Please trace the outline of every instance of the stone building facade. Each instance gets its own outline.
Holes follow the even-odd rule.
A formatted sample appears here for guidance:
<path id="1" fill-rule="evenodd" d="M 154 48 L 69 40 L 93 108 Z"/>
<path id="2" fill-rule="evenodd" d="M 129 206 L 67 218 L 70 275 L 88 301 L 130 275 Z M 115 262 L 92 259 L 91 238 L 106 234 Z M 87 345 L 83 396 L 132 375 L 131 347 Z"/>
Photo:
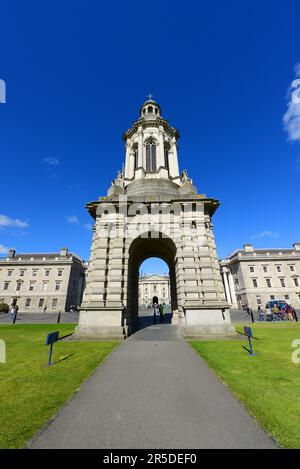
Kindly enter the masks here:
<path id="1" fill-rule="evenodd" d="M 168 305 L 171 301 L 170 292 L 170 277 L 166 275 L 158 275 L 155 274 L 151 275 L 144 275 L 139 277 L 139 305 L 151 305 L 153 297 L 157 296 L 159 304 L 164 303 Z"/>
<path id="2" fill-rule="evenodd" d="M 80 305 L 85 284 L 85 266 L 82 260 L 73 253 L 69 253 L 67 248 L 62 248 L 59 253 L 46 253 L 20 254 L 15 252 L 15 250 L 10 250 L 8 256 L 0 259 L 0 302 L 11 304 L 12 300 L 16 299 L 20 311 L 32 313 L 42 312 L 46 306 L 46 312 L 52 312 L 67 311 L 71 305 Z"/>
<path id="3" fill-rule="evenodd" d="M 257 309 L 260 305 L 263 309 L 269 300 L 284 300 L 296 308 L 300 308 L 300 243 L 295 243 L 292 249 L 256 249 L 250 244 L 245 245 L 243 249 L 237 250 L 225 259 L 220 261 L 222 276 L 227 300 L 234 309 L 240 308 L 244 305 L 247 305 L 253 309 Z"/>
<path id="4" fill-rule="evenodd" d="M 180 326 L 185 336 L 232 333 L 228 304 L 225 299 L 213 231 L 212 217 L 219 205 L 219 201 L 198 193 L 186 171 L 179 172 L 177 148 L 179 132 L 162 117 L 160 105 L 150 98 L 140 109 L 140 116 L 124 134 L 125 150 L 125 165 L 111 185 L 106 196 L 87 204 L 87 209 L 95 221 L 86 287 L 76 334 L 82 338 L 121 338 L 133 328 L 138 315 L 138 291 L 139 267 L 144 260 L 150 257 L 159 257 L 168 264 L 170 275 L 171 305 L 173 314 L 173 323 Z"/>

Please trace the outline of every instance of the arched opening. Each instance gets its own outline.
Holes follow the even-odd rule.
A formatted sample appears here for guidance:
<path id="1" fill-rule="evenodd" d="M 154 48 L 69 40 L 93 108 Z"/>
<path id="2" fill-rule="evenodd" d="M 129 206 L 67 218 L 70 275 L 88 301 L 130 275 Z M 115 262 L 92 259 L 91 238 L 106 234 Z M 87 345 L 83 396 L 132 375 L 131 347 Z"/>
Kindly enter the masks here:
<path id="1" fill-rule="evenodd" d="M 165 261 L 159 258 L 152 257 L 143 261 L 140 266 L 139 273 L 139 315 L 142 308 L 151 306 L 153 297 L 156 296 L 159 304 L 164 304 L 169 307 L 170 303 L 170 285 L 169 268 Z"/>
<path id="2" fill-rule="evenodd" d="M 169 301 L 168 306 L 169 319 L 171 322 L 172 311 L 177 310 L 177 294 L 176 271 L 176 247 L 173 241 L 169 238 L 164 236 L 160 233 L 156 232 L 148 232 L 135 239 L 131 244 L 129 251 L 128 273 L 127 292 L 127 302 L 128 316 L 133 327 L 137 325 L 139 316 L 139 288 L 140 268 L 147 259 L 154 258 L 162 260 L 167 269 L 167 277 L 169 277 L 168 294 Z M 154 285 L 151 291 L 151 299 L 148 291 L 147 306 L 152 303 L 152 297 L 156 296 L 162 301 L 163 297 L 159 295 L 159 290 L 154 296 Z M 167 294 L 165 285 L 165 295 Z M 163 288 L 160 292 L 163 293 Z"/>

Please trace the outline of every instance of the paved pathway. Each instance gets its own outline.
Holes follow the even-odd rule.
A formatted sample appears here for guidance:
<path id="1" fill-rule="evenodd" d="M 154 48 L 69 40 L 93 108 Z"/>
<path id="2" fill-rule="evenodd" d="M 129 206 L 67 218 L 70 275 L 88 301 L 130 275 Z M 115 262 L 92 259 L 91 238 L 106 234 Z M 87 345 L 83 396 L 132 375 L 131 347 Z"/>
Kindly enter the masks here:
<path id="1" fill-rule="evenodd" d="M 52 422 L 31 444 L 31 448 L 90 448 L 121 449 L 148 448 L 159 449 L 170 448 L 274 448 L 275 444 L 258 426 L 239 403 L 207 367 L 205 363 L 188 344 L 177 336 L 174 326 L 167 324 L 158 324 L 147 327 L 142 326 L 138 332 L 126 341 L 105 361 Z"/>
<path id="2" fill-rule="evenodd" d="M 43 324 L 56 324 L 58 317 L 58 313 L 44 313 L 40 312 L 34 313 L 28 313 L 20 312 L 17 317 L 16 324 L 36 323 Z M 79 313 L 74 313 L 70 314 L 67 312 L 61 312 L 60 323 L 78 323 Z M 8 314 L 0 313 L 0 324 L 10 324 L 11 322 L 8 317 Z"/>

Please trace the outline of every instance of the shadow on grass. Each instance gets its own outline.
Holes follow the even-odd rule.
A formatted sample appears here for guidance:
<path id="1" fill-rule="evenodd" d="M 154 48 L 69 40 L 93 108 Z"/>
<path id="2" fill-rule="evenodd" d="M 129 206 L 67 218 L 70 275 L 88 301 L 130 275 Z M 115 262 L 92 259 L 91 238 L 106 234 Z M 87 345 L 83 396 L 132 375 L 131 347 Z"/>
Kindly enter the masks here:
<path id="1" fill-rule="evenodd" d="M 54 361 L 52 361 L 52 365 L 57 364 L 61 362 L 65 361 L 72 357 L 75 354 L 73 353 L 71 354 L 70 354 L 66 356 L 61 358 L 61 359 Z"/>
<path id="2" fill-rule="evenodd" d="M 236 331 L 239 335 L 248 339 L 248 336 L 243 332 L 236 330 Z M 258 341 L 260 339 L 257 337 L 253 336 L 250 338 Z"/>
<path id="3" fill-rule="evenodd" d="M 63 340 L 73 335 L 75 333 L 73 332 L 68 334 L 67 334 L 61 337 L 59 337 L 58 341 L 59 339 L 59 341 L 62 340 Z"/>

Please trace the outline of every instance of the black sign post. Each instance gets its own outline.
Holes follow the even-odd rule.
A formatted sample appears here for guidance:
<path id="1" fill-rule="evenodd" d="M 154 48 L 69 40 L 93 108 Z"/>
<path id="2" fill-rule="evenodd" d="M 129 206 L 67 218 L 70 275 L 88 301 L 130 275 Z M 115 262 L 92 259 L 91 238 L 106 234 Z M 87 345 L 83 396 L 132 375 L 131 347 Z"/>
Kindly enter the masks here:
<path id="1" fill-rule="evenodd" d="M 58 341 L 59 331 L 57 331 L 48 334 L 46 340 L 46 345 L 50 345 L 49 356 L 48 362 L 48 366 L 51 366 L 52 362 L 51 364 L 52 354 L 53 344 Z"/>
<path id="2" fill-rule="evenodd" d="M 255 356 L 257 355 L 253 352 L 252 341 L 253 336 L 251 327 L 247 326 L 244 326 L 244 333 L 248 338 L 250 351 L 249 356 Z"/>

